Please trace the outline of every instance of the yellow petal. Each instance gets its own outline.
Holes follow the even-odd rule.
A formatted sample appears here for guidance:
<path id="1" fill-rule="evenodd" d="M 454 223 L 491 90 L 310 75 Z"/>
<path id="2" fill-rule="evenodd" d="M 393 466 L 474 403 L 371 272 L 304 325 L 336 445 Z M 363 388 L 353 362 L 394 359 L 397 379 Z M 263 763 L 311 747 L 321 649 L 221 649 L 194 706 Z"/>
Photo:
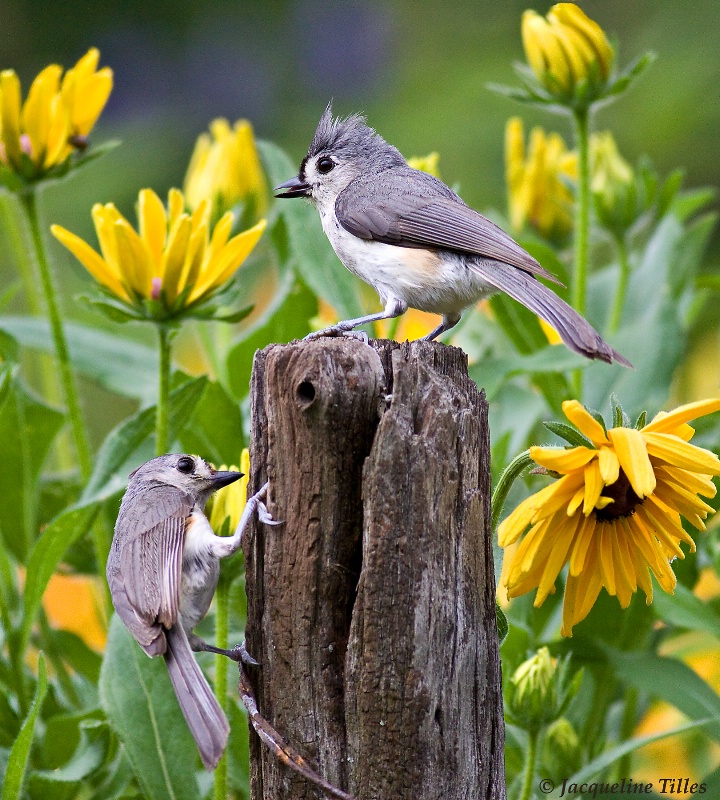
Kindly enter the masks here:
<path id="1" fill-rule="evenodd" d="M 58 225 L 51 225 L 51 232 L 80 262 L 97 281 L 109 289 L 126 302 L 130 302 L 130 297 L 122 285 L 99 254 L 79 237 Z"/>
<path id="2" fill-rule="evenodd" d="M 55 95 L 51 102 L 50 117 L 50 124 L 47 133 L 43 166 L 46 169 L 63 162 L 70 154 L 72 149 L 68 143 L 70 131 L 70 121 L 68 112 L 59 95 Z"/>
<path id="3" fill-rule="evenodd" d="M 609 522 L 598 526 L 597 534 L 599 561 L 603 583 L 609 594 L 616 595 L 615 569 L 613 549 L 613 535 L 615 526 L 614 522 Z"/>
<path id="4" fill-rule="evenodd" d="M 103 110 L 112 91 L 113 85 L 113 71 L 107 67 L 102 69 L 85 81 L 83 85 L 78 85 L 71 120 L 73 131 L 76 135 L 87 136 L 91 131 Z"/>
<path id="5" fill-rule="evenodd" d="M 162 285 L 169 303 L 173 302 L 177 298 L 179 283 L 185 262 L 191 231 L 191 224 L 190 217 L 186 214 L 182 214 L 176 219 L 171 228 L 166 249 L 163 258 L 163 262 L 161 271 Z"/>
<path id="6" fill-rule="evenodd" d="M 650 534 L 655 537 L 665 551 L 680 559 L 684 559 L 684 554 L 678 543 L 673 535 L 677 530 L 667 515 L 652 508 L 648 502 L 637 508 L 636 513 L 639 520 Z"/>
<path id="7" fill-rule="evenodd" d="M 118 279 L 125 281 L 130 286 L 129 276 L 124 273 L 118 259 L 118 251 L 116 238 L 115 223 L 122 217 L 112 203 L 103 205 L 98 203 L 93 206 L 91 212 L 102 254 L 109 267 Z"/>
<path id="8" fill-rule="evenodd" d="M 584 487 L 580 487 L 575 493 L 572 499 L 568 504 L 566 512 L 568 516 L 573 516 L 579 507 L 583 504 L 585 493 Z"/>
<path id="9" fill-rule="evenodd" d="M 671 412 L 659 412 L 642 430 L 643 434 L 649 432 L 674 434 L 677 427 L 681 427 L 686 423 L 698 418 L 720 410 L 720 399 L 708 399 L 680 406 Z"/>
<path id="10" fill-rule="evenodd" d="M 694 524 L 700 530 L 705 530 L 702 521 L 710 513 L 714 513 L 714 509 L 708 504 L 701 500 L 697 495 L 670 481 L 660 481 L 657 486 L 654 494 L 671 508 L 683 515 Z M 696 517 L 702 518 L 699 525 L 692 520 Z"/>
<path id="11" fill-rule="evenodd" d="M 523 45 L 528 62 L 540 80 L 544 80 L 547 66 L 541 42 L 546 33 L 548 26 L 546 20 L 533 10 L 529 9 L 522 14 L 521 28 Z"/>
<path id="12" fill-rule="evenodd" d="M 185 287 L 194 285 L 198 279 L 204 259 L 207 246 L 207 225 L 203 224 L 200 228 L 194 231 L 191 236 L 188 244 L 186 257 L 182 272 L 178 286 L 178 292 L 182 292 Z"/>
<path id="13" fill-rule="evenodd" d="M 172 227 L 183 212 L 185 203 L 183 195 L 180 191 L 175 188 L 170 188 L 168 195 L 168 228 L 172 228 Z"/>
<path id="14" fill-rule="evenodd" d="M 8 160 L 16 167 L 20 166 L 22 150 L 20 142 L 21 124 L 20 120 L 21 112 L 21 93 L 19 79 L 13 70 L 5 70 L 0 73 L 0 96 L 2 103 L 0 110 L 0 119 L 2 123 L 2 138 Z"/>
<path id="15" fill-rule="evenodd" d="M 541 605 L 553 588 L 558 575 L 566 562 L 568 553 L 577 535 L 579 528 L 583 525 L 579 518 L 573 519 L 557 514 L 556 523 L 552 531 L 553 546 L 546 560 L 534 604 L 537 608 Z"/>
<path id="16" fill-rule="evenodd" d="M 658 481 L 666 479 L 673 483 L 684 487 L 690 491 L 708 498 L 712 498 L 716 496 L 717 488 L 711 479 L 705 475 L 699 474 L 685 470 L 665 465 L 654 467 Z"/>
<path id="17" fill-rule="evenodd" d="M 588 516 L 596 506 L 600 498 L 604 485 L 600 472 L 598 461 L 594 461 L 587 465 L 584 471 L 585 495 L 584 494 L 583 512 L 585 516 Z"/>
<path id="18" fill-rule="evenodd" d="M 619 461 L 614 449 L 607 447 L 601 447 L 599 451 L 599 459 L 598 459 L 600 474 L 605 485 L 610 485 L 616 482 L 619 477 Z"/>
<path id="19" fill-rule="evenodd" d="M 706 449 L 695 446 L 669 434 L 649 432 L 644 432 L 640 435 L 644 437 L 647 447 L 647 451 L 652 457 L 657 458 L 672 466 L 695 472 L 713 475 L 720 475 L 720 459 L 713 453 Z"/>
<path id="20" fill-rule="evenodd" d="M 61 67 L 53 64 L 42 70 L 36 77 L 32 84 L 22 111 L 22 126 L 31 143 L 32 160 L 37 165 L 43 165 L 46 154 L 48 135 L 52 120 L 51 116 L 52 102 L 59 90 L 59 82 L 62 71 Z"/>
<path id="21" fill-rule="evenodd" d="M 206 261 L 207 266 L 190 294 L 188 302 L 193 302 L 223 284 L 242 264 L 254 248 L 266 227 L 266 221 L 262 220 L 256 225 L 232 238 L 218 255 L 215 265 Z"/>
<path id="22" fill-rule="evenodd" d="M 138 215 L 140 236 L 145 242 L 152 259 L 154 275 L 159 276 L 161 272 L 162 257 L 166 242 L 167 226 L 167 219 L 164 205 L 156 193 L 150 189 L 144 189 L 139 192 L 138 209 Z"/>
<path id="23" fill-rule="evenodd" d="M 596 54 L 602 77 L 607 79 L 610 73 L 614 56 L 614 53 L 602 29 L 595 21 L 591 19 L 574 3 L 556 3 L 547 17 L 557 20 L 561 24 L 575 29 L 579 34 L 583 35 Z"/>
<path id="24" fill-rule="evenodd" d="M 570 422 L 571 422 L 597 447 L 604 444 L 609 444 L 607 436 L 603 428 L 597 420 L 576 400 L 563 401 L 562 408 L 563 412 Z"/>
<path id="25" fill-rule="evenodd" d="M 535 462 L 549 470 L 563 474 L 567 474 L 582 468 L 598 455 L 597 451 L 582 446 L 568 449 L 537 447 L 530 447 L 530 456 Z"/>
<path id="26" fill-rule="evenodd" d="M 576 536 L 570 560 L 569 575 L 578 576 L 583 569 L 588 549 L 593 539 L 597 532 L 597 523 L 595 515 L 582 516 L 583 523 Z"/>
<path id="27" fill-rule="evenodd" d="M 609 430 L 608 435 L 615 449 L 620 466 L 627 476 L 634 491 L 641 499 L 652 493 L 656 485 L 656 481 L 643 434 L 633 429 L 620 427 Z"/>
<path id="28" fill-rule="evenodd" d="M 654 494 L 648 498 L 641 508 L 644 513 L 643 520 L 647 519 L 653 524 L 653 531 L 660 541 L 665 542 L 665 537 L 671 537 L 675 540 L 682 541 L 689 545 L 692 552 L 697 548 L 692 537 L 684 529 L 679 514 Z M 684 558 L 684 555 L 675 541 L 666 546 L 680 558 Z"/>
<path id="29" fill-rule="evenodd" d="M 117 243 L 118 262 L 123 273 L 134 290 L 142 297 L 149 297 L 152 289 L 151 283 L 153 275 L 150 255 L 146 245 L 129 223 L 122 218 L 115 222 L 115 235 Z"/>

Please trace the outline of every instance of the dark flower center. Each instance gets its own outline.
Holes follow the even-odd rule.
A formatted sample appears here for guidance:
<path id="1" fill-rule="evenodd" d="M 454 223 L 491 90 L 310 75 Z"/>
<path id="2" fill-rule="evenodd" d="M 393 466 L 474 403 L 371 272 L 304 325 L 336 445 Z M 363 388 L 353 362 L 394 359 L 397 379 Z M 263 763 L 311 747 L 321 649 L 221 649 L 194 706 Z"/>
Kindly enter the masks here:
<path id="1" fill-rule="evenodd" d="M 620 469 L 618 478 L 616 482 L 604 488 L 601 497 L 607 497 L 612 498 L 614 502 L 601 509 L 595 511 L 598 521 L 608 521 L 627 516 L 633 513 L 637 505 L 641 503 L 641 499 L 634 491 L 624 471 Z"/>

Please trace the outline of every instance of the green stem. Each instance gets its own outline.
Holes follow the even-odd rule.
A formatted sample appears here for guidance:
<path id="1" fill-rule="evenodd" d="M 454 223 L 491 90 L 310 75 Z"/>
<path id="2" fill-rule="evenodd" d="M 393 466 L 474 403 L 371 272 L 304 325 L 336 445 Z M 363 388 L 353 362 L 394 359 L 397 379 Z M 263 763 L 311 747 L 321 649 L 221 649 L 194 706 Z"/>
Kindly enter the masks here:
<path id="1" fill-rule="evenodd" d="M 615 239 L 617 248 L 619 264 L 619 276 L 611 313 L 608 329 L 610 334 L 616 333 L 619 327 L 625 302 L 628 282 L 630 271 L 630 265 L 628 257 L 627 248 L 624 236 L 620 235 Z"/>
<path id="2" fill-rule="evenodd" d="M 159 322 L 158 326 L 159 340 L 159 392 L 156 413 L 156 455 L 162 455 L 168 452 L 169 443 L 168 422 L 171 357 L 171 332 L 165 324 Z"/>
<path id="3" fill-rule="evenodd" d="M 639 693 L 636 688 L 631 687 L 626 690 L 624 707 L 620 730 L 620 743 L 627 741 L 632 737 L 635 727 Z M 616 774 L 621 778 L 631 774 L 632 764 L 632 753 L 627 753 L 618 761 Z"/>
<path id="4" fill-rule="evenodd" d="M 535 463 L 530 457 L 528 449 L 515 457 L 505 469 L 501 475 L 495 488 L 492 495 L 491 505 L 492 509 L 491 526 L 491 530 L 495 532 L 507 496 L 515 480 L 530 466 Z"/>
<path id="5" fill-rule="evenodd" d="M 584 316 L 586 305 L 587 279 L 589 256 L 590 214 L 591 197 L 590 192 L 589 116 L 589 109 L 577 109 L 574 116 L 576 145 L 578 153 L 578 179 L 575 212 L 574 270 L 572 278 L 571 303 L 577 312 Z M 573 379 L 574 389 L 578 400 L 582 400 L 582 370 L 574 370 Z"/>
<path id="6" fill-rule="evenodd" d="M 528 731 L 528 746 L 525 755 L 525 770 L 519 800 L 531 800 L 533 795 L 539 739 L 540 735 L 540 731 Z"/>
<path id="7" fill-rule="evenodd" d="M 72 368 L 53 276 L 45 251 L 39 219 L 35 189 L 29 188 L 23 193 L 22 198 L 28 218 L 51 330 L 68 412 L 71 424 L 80 471 L 84 482 L 88 480 L 92 469 L 91 455 L 81 409 L 77 387 Z"/>
<path id="8" fill-rule="evenodd" d="M 230 581 L 221 575 L 215 595 L 216 613 L 216 647 L 227 650 L 229 639 L 229 597 Z M 215 695 L 226 717 L 229 718 L 228 686 L 228 672 L 229 660 L 225 656 L 217 654 L 215 658 Z M 214 772 L 214 800 L 226 800 L 228 793 L 228 776 L 227 753 L 221 759 Z"/>

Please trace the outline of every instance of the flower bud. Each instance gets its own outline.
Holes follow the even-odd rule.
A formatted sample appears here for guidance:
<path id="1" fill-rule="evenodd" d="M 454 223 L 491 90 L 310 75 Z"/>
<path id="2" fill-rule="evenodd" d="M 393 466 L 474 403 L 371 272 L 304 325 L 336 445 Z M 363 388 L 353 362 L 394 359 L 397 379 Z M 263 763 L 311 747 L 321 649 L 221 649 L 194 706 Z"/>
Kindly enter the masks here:
<path id="1" fill-rule="evenodd" d="M 531 10 L 525 11 L 522 18 L 522 37 L 527 59 L 538 79 L 550 93 L 566 100 L 571 99 L 583 85 L 599 88 L 609 79 L 613 62 L 614 52 L 600 26 L 592 20 L 574 3 L 558 3 L 552 7 L 546 18 Z"/>

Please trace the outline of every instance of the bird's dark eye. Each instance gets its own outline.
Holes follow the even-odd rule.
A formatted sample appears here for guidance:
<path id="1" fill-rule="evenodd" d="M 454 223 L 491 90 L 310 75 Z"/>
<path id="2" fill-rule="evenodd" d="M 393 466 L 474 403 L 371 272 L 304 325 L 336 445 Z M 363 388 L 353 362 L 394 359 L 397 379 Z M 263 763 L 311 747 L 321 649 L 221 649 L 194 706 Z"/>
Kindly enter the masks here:
<path id="1" fill-rule="evenodd" d="M 326 174 L 330 172 L 334 167 L 335 163 L 331 158 L 327 157 L 323 157 L 318 160 L 317 165 L 318 171 L 322 174 Z"/>
<path id="2" fill-rule="evenodd" d="M 184 474 L 189 474 L 193 472 L 195 464 L 193 459 L 188 457 L 183 457 L 178 460 L 176 467 L 178 471 Z"/>

